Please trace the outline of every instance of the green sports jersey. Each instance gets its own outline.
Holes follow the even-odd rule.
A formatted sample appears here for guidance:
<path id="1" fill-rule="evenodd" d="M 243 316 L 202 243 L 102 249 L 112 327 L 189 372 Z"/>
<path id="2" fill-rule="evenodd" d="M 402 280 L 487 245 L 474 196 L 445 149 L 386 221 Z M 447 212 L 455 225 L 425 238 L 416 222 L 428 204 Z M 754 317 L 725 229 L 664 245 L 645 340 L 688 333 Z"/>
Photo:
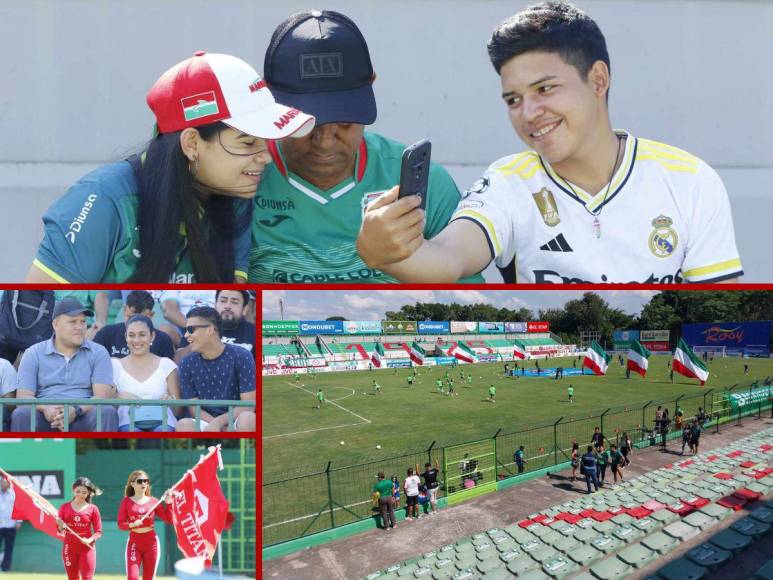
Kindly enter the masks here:
<path id="1" fill-rule="evenodd" d="M 137 218 L 139 201 L 137 183 L 130 162 L 123 161 L 98 168 L 82 178 L 48 209 L 43 217 L 44 236 L 34 261 L 36 267 L 61 283 L 111 283 L 124 282 L 134 274 L 140 258 Z M 196 282 L 185 238 L 181 233 L 177 251 L 176 267 L 167 280 L 171 284 Z M 246 270 L 247 248 L 250 234 L 248 230 L 235 244 L 237 271 Z"/>
<path id="2" fill-rule="evenodd" d="M 326 191 L 321 190 L 288 170 L 279 146 L 272 143 L 270 149 L 275 162 L 265 170 L 255 200 L 252 223 L 252 248 L 250 252 L 249 283 L 397 283 L 396 279 L 378 270 L 368 268 L 357 253 L 355 244 L 366 205 L 376 199 L 380 194 L 398 184 L 402 152 L 405 146 L 374 133 L 365 133 L 355 164 L 355 176 Z M 450 175 L 440 165 L 431 164 L 424 236 L 429 239 L 437 235 L 448 223 L 460 199 L 460 194 Z M 460 282 L 483 283 L 482 276 L 476 275 Z"/>

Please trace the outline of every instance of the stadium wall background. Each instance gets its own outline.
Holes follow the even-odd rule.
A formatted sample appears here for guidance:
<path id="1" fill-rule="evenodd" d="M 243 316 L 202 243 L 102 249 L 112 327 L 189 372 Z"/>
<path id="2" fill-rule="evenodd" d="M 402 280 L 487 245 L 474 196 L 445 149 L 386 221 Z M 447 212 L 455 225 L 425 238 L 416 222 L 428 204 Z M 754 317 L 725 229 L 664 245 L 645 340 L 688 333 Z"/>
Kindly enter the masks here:
<path id="1" fill-rule="evenodd" d="M 9 24 L 0 37 L 0 50 L 15 57 L 3 60 L 0 72 L 6 80 L 0 100 L 0 116 L 7 139 L 0 141 L 0 230 L 15 241 L 16 252 L 0 254 L 0 281 L 22 280 L 42 233 L 41 213 L 68 185 L 99 163 L 120 159 L 151 136 L 153 121 L 145 102 L 146 91 L 164 70 L 198 50 L 236 54 L 262 72 L 264 52 L 274 27 L 293 12 L 310 7 L 300 0 L 278 3 L 231 0 L 225 2 L 133 0 L 127 3 L 59 2 L 53 0 L 1 3 L 0 20 Z M 685 149 L 709 162 L 720 172 L 730 193 L 739 247 L 747 274 L 745 282 L 773 282 L 773 267 L 759 238 L 773 212 L 773 198 L 765 194 L 773 178 L 773 76 L 757 63 L 773 62 L 773 3 L 756 0 L 577 0 L 599 23 L 606 36 L 612 60 L 611 112 L 614 126 Z M 433 141 L 433 158 L 447 166 L 461 189 L 469 186 L 492 161 L 523 148 L 508 122 L 500 94 L 499 80 L 488 61 L 485 44 L 494 26 L 534 0 L 492 0 L 472 2 L 460 0 L 339 0 L 334 7 L 355 19 L 368 41 L 378 78 L 375 87 L 380 116 L 372 129 L 408 144 L 426 136 Z"/>

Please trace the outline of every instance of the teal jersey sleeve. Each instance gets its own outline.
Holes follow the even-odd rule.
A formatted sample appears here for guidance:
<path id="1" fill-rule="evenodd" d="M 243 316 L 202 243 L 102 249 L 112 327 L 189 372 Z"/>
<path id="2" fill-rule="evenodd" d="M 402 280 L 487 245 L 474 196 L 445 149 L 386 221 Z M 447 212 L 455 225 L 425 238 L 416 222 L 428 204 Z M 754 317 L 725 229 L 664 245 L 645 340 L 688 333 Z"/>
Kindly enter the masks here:
<path id="1" fill-rule="evenodd" d="M 114 259 L 125 236 L 120 211 L 113 196 L 104 191 L 110 184 L 105 182 L 103 173 L 98 170 L 79 181 L 48 209 L 43 217 L 44 227 L 44 237 L 38 249 L 34 265 L 60 282 L 79 283 L 97 283 L 106 281 Z"/>
<path id="2" fill-rule="evenodd" d="M 243 275 L 246 279 L 249 269 L 249 258 L 252 242 L 252 227 L 248 226 L 240 236 L 234 240 L 234 259 L 235 273 Z M 252 203 L 248 203 L 248 211 L 252 212 Z"/>

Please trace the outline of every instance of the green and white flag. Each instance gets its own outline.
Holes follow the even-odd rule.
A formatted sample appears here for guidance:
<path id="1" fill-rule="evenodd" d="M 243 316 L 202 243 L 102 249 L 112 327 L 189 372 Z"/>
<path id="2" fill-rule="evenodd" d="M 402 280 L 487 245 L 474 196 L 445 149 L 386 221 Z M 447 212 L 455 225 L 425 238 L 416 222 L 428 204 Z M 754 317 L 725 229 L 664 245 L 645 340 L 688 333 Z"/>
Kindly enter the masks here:
<path id="1" fill-rule="evenodd" d="M 688 377 L 698 379 L 703 386 L 708 379 L 709 373 L 707 368 L 682 338 L 680 338 L 674 356 L 672 367 L 673 371 Z"/>
<path id="2" fill-rule="evenodd" d="M 410 358 L 415 365 L 423 365 L 424 359 L 426 354 L 424 349 L 415 340 L 411 345 L 409 353 Z"/>
<path id="3" fill-rule="evenodd" d="M 627 369 L 628 369 L 639 374 L 643 377 L 646 376 L 646 372 L 648 367 L 648 360 L 651 354 L 651 352 L 647 349 L 636 339 L 632 344 L 628 354 Z"/>
<path id="4" fill-rule="evenodd" d="M 589 368 L 597 375 L 602 375 L 606 374 L 607 369 L 610 358 L 611 358 L 597 342 L 593 341 L 587 352 L 582 366 Z"/>

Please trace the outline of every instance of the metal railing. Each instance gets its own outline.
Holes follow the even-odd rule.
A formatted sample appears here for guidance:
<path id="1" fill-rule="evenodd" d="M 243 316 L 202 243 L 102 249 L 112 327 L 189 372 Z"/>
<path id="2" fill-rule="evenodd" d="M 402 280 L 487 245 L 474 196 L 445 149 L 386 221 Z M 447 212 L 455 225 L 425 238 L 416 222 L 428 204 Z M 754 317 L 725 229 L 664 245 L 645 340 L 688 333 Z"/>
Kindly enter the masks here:
<path id="1" fill-rule="evenodd" d="M 565 416 L 508 432 L 500 428 L 487 438 L 464 442 L 446 442 L 442 445 L 434 443 L 422 449 L 406 450 L 401 454 L 372 461 L 336 466 L 332 461 L 315 469 L 300 467 L 294 472 L 264 473 L 262 486 L 263 508 L 263 546 L 269 546 L 377 516 L 369 496 L 377 473 L 404 474 L 406 467 L 423 466 L 425 462 L 441 463 L 446 449 L 462 444 L 469 445 L 493 439 L 495 451 L 495 476 L 498 481 L 518 475 L 512 453 L 522 445 L 526 448 L 525 473 L 563 465 L 570 461 L 572 443 L 577 440 L 583 453 L 595 426 L 599 426 L 609 442 L 619 443 L 623 433 L 627 433 L 637 450 L 661 443 L 663 435 L 655 424 L 657 405 L 682 408 L 685 422 L 696 415 L 699 407 L 709 411 L 704 427 L 719 430 L 719 425 L 734 421 L 738 423 L 745 417 L 769 412 L 773 419 L 773 395 L 769 393 L 767 399 L 736 407 L 723 407 L 717 412 L 710 411 L 715 402 L 741 390 L 735 387 L 708 389 L 698 394 L 682 395 Z M 447 472 L 441 467 L 439 497 L 448 496 L 456 473 Z M 681 430 L 674 429 L 666 434 L 666 441 L 681 438 Z M 469 459 L 478 460 L 471 452 Z"/>
<path id="2" fill-rule="evenodd" d="M 96 432 L 102 432 L 102 410 L 104 406 L 120 407 L 127 406 L 129 411 L 129 431 L 135 431 L 135 415 L 137 407 L 146 406 L 159 407 L 160 419 L 164 431 L 172 431 L 167 422 L 168 415 L 167 409 L 171 407 L 195 407 L 194 418 L 197 424 L 201 420 L 201 407 L 227 407 L 228 423 L 227 431 L 235 430 L 235 408 L 251 407 L 255 410 L 255 402 L 251 401 L 219 400 L 204 400 L 200 399 L 188 400 L 107 399 L 75 399 L 71 398 L 63 399 L 48 398 L 44 399 L 28 398 L 0 398 L 0 432 L 2 432 L 6 415 L 6 407 L 11 406 L 15 407 L 26 405 L 33 406 L 30 415 L 30 431 L 36 431 L 37 419 L 37 406 L 62 405 L 64 413 L 64 425 L 63 432 L 68 432 L 70 424 L 69 415 L 70 408 L 78 406 L 95 406 L 96 420 Z"/>

